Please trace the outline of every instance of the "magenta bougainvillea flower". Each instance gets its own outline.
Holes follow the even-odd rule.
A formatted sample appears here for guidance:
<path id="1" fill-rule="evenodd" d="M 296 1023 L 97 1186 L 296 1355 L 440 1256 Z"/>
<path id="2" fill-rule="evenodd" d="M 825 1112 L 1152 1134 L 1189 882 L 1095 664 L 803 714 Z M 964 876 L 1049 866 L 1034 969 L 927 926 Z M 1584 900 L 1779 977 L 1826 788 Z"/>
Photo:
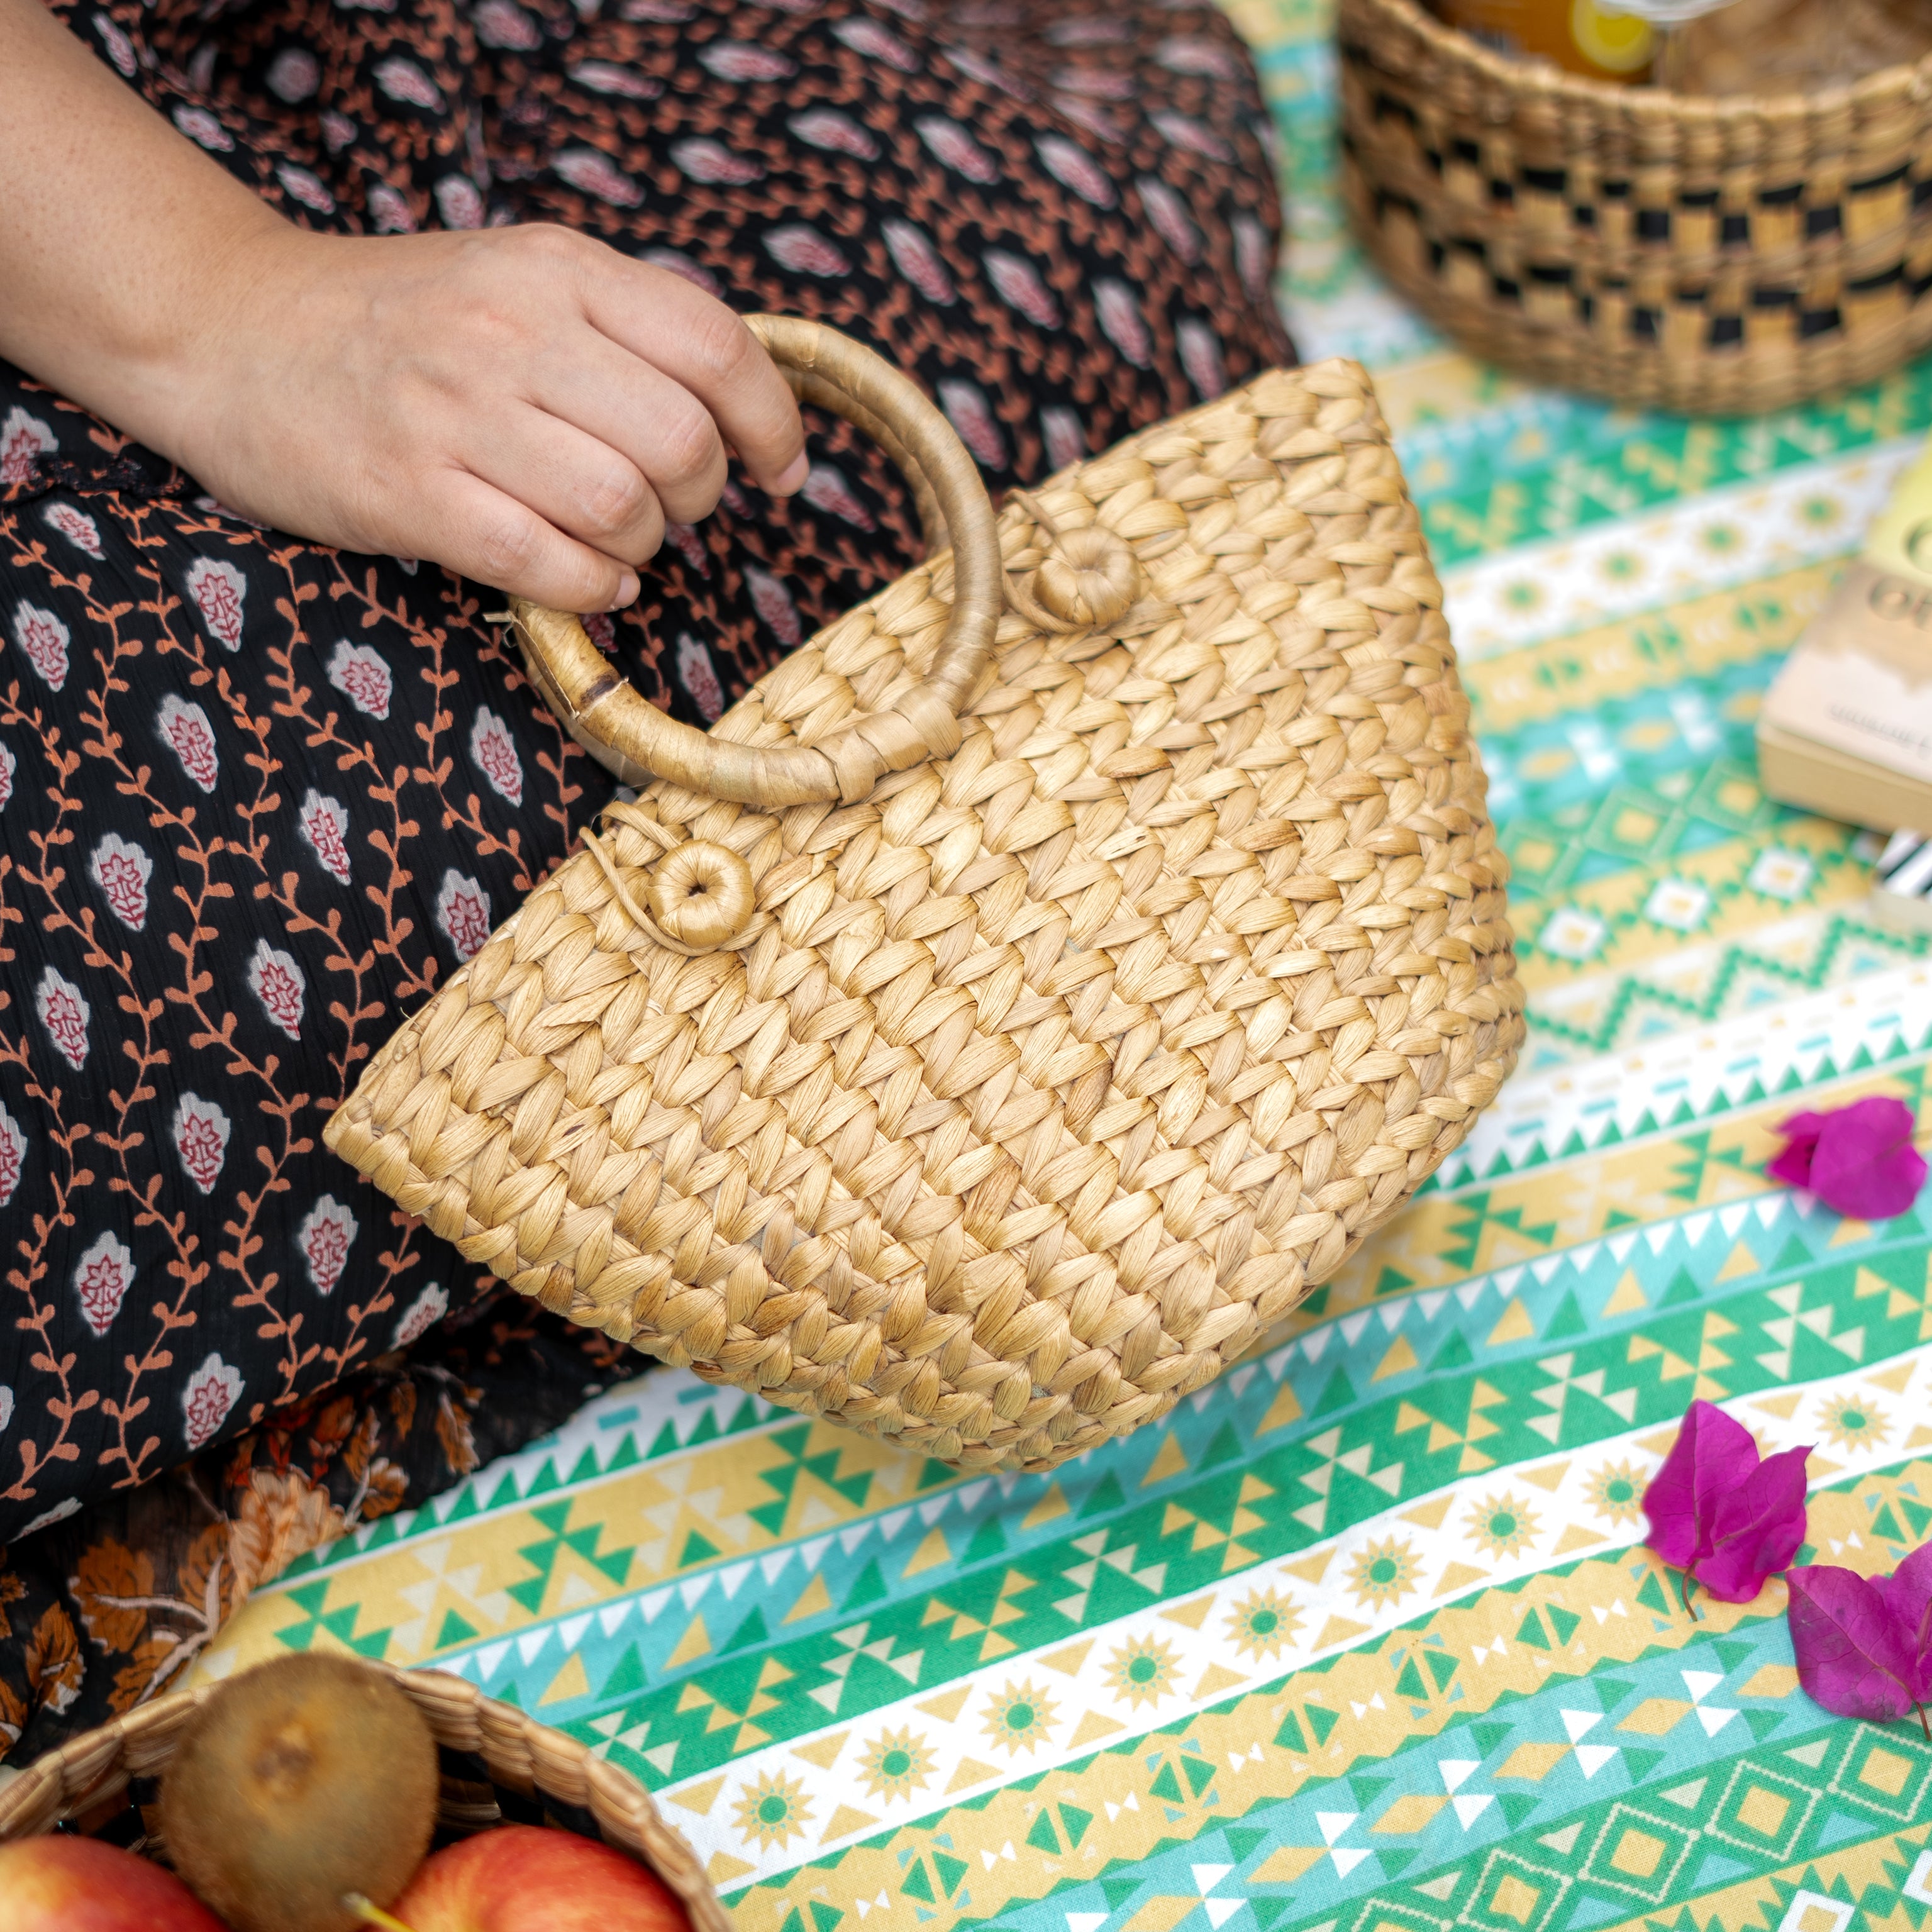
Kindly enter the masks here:
<path id="1" fill-rule="evenodd" d="M 1684 1572 L 1680 1591 L 1687 1610 L 1693 1580 L 1723 1602 L 1743 1603 L 1755 1599 L 1768 1577 L 1784 1569 L 1804 1540 L 1807 1447 L 1762 1457 L 1750 1432 L 1709 1402 L 1697 1400 L 1688 1410 L 1676 1440 L 1642 1502 L 1651 1529 L 1646 1543 L 1662 1559 Z"/>
<path id="2" fill-rule="evenodd" d="M 1932 1700 L 1932 1543 L 1913 1552 L 1891 1576 L 1869 1579 L 1836 1566 L 1806 1566 L 1790 1571 L 1787 1615 L 1801 1684 L 1814 1700 L 1836 1714 L 1887 1722 L 1916 1712 L 1929 1740 L 1932 1736 L 1925 1706 Z"/>
<path id="3" fill-rule="evenodd" d="M 1865 1220 L 1882 1220 L 1901 1214 L 1912 1204 L 1927 1176 L 1927 1162 L 1912 1143 L 1916 1118 L 1904 1102 L 1886 1096 L 1869 1096 L 1844 1108 L 1823 1113 L 1802 1112 L 1791 1117 L 1777 1127 L 1789 1143 L 1765 1168 L 1769 1178 L 1810 1192 L 1838 1213 Z"/>

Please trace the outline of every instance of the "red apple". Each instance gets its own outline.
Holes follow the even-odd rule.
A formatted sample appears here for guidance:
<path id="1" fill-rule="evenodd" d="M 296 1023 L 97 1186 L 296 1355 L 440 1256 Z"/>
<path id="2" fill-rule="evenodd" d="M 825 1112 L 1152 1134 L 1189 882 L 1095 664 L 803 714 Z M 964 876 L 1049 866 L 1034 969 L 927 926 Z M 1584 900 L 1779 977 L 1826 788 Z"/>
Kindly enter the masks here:
<path id="1" fill-rule="evenodd" d="M 508 1825 L 454 1844 L 426 1859 L 388 1914 L 410 1932 L 691 1932 L 683 1908 L 656 1875 L 628 1856 L 599 1841 L 564 1830 Z"/>
<path id="2" fill-rule="evenodd" d="M 99 1840 L 64 1834 L 42 1836 L 0 1845 L 0 1932 L 223 1932 L 221 1924 L 172 1871 Z"/>

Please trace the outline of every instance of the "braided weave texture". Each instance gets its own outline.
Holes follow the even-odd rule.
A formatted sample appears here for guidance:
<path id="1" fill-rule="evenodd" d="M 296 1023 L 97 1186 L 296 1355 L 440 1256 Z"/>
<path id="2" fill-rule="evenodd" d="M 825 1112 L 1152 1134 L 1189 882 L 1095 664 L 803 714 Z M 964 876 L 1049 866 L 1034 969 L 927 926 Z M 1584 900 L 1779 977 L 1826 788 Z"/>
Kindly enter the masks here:
<path id="1" fill-rule="evenodd" d="M 326 1131 L 329 1144 L 439 1234 L 543 1303 L 673 1362 L 967 1466 L 1041 1468 L 1153 1420 L 1256 1346 L 1456 1146 L 1513 1066 L 1523 1028 L 1498 850 L 1432 568 L 1365 372 L 1339 360 L 1259 380 L 1009 501 L 998 521 L 1010 604 L 955 752 L 886 777 L 865 801 L 761 812 L 656 784 L 539 889 L 377 1058 Z M 891 703 L 929 668 L 949 609 L 951 556 L 940 554 L 812 640 L 763 680 L 716 730 L 750 745 L 814 744 Z M 674 940 L 651 910 L 667 854 L 695 840 L 744 861 L 755 910 L 722 950 Z"/>
<path id="2" fill-rule="evenodd" d="M 1473 354 L 1538 380 L 1585 389 L 1627 405 L 1714 414 L 1762 412 L 1885 375 L 1932 343 L 1932 244 L 1923 210 L 1932 188 L 1932 60 L 1882 68 L 1856 81 L 1804 94 L 1708 96 L 1582 78 L 1538 61 L 1512 61 L 1438 20 L 1420 0 L 1338 0 L 1342 191 L 1358 236 L 1382 271 L 1442 329 Z"/>

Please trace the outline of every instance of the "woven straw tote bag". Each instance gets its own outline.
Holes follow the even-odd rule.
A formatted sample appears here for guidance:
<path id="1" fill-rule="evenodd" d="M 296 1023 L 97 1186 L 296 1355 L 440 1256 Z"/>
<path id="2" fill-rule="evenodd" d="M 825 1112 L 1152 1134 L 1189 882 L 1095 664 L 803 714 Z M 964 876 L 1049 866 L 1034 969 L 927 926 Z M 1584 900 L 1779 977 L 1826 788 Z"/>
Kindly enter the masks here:
<path id="1" fill-rule="evenodd" d="M 1424 541 L 1364 372 L 1342 360 L 1271 374 L 992 508 L 964 447 L 917 388 L 868 351 L 814 323 L 752 320 L 796 391 L 878 436 L 912 481 L 932 544 L 927 561 L 792 654 L 706 735 L 668 719 L 616 676 L 574 618 L 519 603 L 511 613 L 531 672 L 578 738 L 642 792 L 550 878 L 380 1053 L 326 1130 L 328 1144 L 463 1252 L 552 1308 L 695 1372 L 968 1467 L 1040 1469 L 1155 1418 L 1257 1346 L 1456 1147 L 1511 1068 L 1523 1030 L 1499 854 Z"/>

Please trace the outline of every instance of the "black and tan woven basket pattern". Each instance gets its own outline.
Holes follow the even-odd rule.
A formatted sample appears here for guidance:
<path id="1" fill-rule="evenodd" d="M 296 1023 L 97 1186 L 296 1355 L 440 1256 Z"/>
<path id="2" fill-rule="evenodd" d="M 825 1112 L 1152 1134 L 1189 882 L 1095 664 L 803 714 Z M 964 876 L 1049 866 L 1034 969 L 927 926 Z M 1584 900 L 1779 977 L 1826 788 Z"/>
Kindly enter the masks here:
<path id="1" fill-rule="evenodd" d="M 1344 196 L 1360 236 L 1389 278 L 1461 346 L 1527 375 L 1635 404 L 1715 413 L 1763 411 L 1884 374 L 1932 338 L 1932 62 L 1887 69 L 1852 85 L 1808 96 L 1702 98 L 1593 81 L 1498 57 L 1408 0 L 1340 0 Z"/>

